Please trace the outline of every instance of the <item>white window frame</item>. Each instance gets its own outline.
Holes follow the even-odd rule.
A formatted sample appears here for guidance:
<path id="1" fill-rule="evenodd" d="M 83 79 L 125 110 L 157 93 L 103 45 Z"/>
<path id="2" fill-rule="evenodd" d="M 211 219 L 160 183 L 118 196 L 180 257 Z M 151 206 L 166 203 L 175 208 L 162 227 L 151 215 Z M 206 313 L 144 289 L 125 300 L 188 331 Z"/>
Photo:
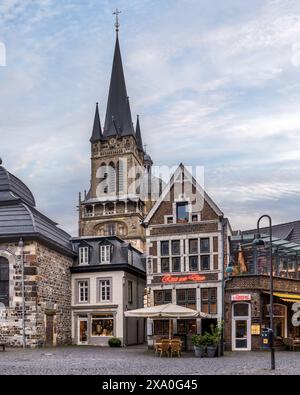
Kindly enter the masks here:
<path id="1" fill-rule="evenodd" d="M 78 303 L 89 303 L 89 281 L 87 280 L 78 280 L 77 284 L 78 290 Z M 81 291 L 83 290 L 84 299 L 81 298 Z"/>
<path id="2" fill-rule="evenodd" d="M 174 224 L 174 216 L 172 215 L 165 215 L 164 218 L 164 224 L 171 225 L 169 224 Z M 168 220 L 169 218 L 172 219 L 172 222 L 168 223 Z"/>
<path id="3" fill-rule="evenodd" d="M 251 303 L 243 302 L 236 302 L 232 304 L 232 350 L 235 351 L 250 351 L 251 349 Z M 237 321 L 246 321 L 247 323 L 247 337 L 246 335 L 247 343 L 247 347 L 243 348 L 240 348 L 236 347 L 236 325 Z M 234 313 L 234 306 L 238 304 L 244 304 L 248 305 L 248 315 L 246 316 L 235 316 Z"/>
<path id="4" fill-rule="evenodd" d="M 91 337 L 96 337 L 100 338 L 102 337 L 106 338 L 114 336 L 115 330 L 115 317 L 113 314 L 110 316 L 105 317 L 103 316 L 98 316 L 96 315 L 91 317 L 91 321 L 90 334 Z M 113 322 L 113 334 L 112 336 L 98 335 L 93 335 L 92 330 L 92 325 L 94 320 L 103 320 L 101 321 L 108 320 L 112 320 Z"/>
<path id="5" fill-rule="evenodd" d="M 103 264 L 110 263 L 111 255 L 111 250 L 110 252 L 111 246 L 109 245 L 101 245 L 100 248 L 100 263 Z"/>
<path id="6" fill-rule="evenodd" d="M 89 261 L 89 247 L 79 247 L 79 265 L 88 265 Z"/>
<path id="7" fill-rule="evenodd" d="M 103 279 L 98 279 L 98 299 L 100 303 L 111 302 L 112 300 L 112 282 L 110 278 L 104 278 L 106 279 L 101 278 Z M 102 291 L 104 287 L 105 296 L 103 299 L 102 295 Z M 109 290 L 109 299 L 107 296 L 107 290 Z"/>

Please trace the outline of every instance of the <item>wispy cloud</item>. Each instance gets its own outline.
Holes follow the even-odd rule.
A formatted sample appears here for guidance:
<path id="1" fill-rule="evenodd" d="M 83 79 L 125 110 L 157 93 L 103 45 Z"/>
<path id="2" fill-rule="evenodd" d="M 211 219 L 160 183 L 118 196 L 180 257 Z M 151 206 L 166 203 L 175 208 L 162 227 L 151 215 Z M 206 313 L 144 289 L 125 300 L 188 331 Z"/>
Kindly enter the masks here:
<path id="1" fill-rule="evenodd" d="M 300 97 L 300 3 L 296 0 L 274 0 L 243 2 L 236 0 L 219 1 L 193 0 L 143 0 L 119 0 L 114 6 L 107 0 L 66 1 L 50 0 L 2 0 L 0 4 L 0 39 L 7 47 L 7 67 L 0 67 L 0 109 L 1 155 L 7 168 L 23 178 L 34 191 L 40 208 L 72 233 L 76 235 L 76 207 L 78 190 L 88 189 L 89 177 L 90 136 L 95 102 L 99 101 L 103 121 L 108 89 L 114 41 L 112 10 L 116 5 L 122 9 L 120 39 L 128 90 L 133 114 L 141 114 L 142 132 L 149 151 L 156 163 L 175 165 L 182 161 L 188 165 L 204 165 L 206 170 L 206 184 L 209 192 L 232 222 L 233 227 L 253 227 L 255 217 L 262 210 L 270 211 L 276 221 L 297 219 L 299 209 L 300 131 L 299 105 Z"/>

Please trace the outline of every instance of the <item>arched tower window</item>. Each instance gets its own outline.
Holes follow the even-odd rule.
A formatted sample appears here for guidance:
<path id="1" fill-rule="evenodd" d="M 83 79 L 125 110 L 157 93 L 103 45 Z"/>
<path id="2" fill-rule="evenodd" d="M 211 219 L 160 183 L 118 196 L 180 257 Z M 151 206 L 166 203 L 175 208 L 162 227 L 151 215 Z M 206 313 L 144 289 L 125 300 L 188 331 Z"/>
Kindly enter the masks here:
<path id="1" fill-rule="evenodd" d="M 97 188 L 97 194 L 99 194 L 101 196 L 108 193 L 108 171 L 106 163 L 102 163 L 98 169 L 97 173 L 97 177 L 99 180 L 99 184 Z"/>
<path id="2" fill-rule="evenodd" d="M 118 191 L 121 195 L 122 194 L 126 193 L 126 159 L 122 158 L 121 158 L 118 163 Z"/>
<path id="3" fill-rule="evenodd" d="M 0 303 L 2 303 L 6 306 L 9 306 L 9 262 L 6 258 L 2 257 L 0 257 Z"/>
<path id="4" fill-rule="evenodd" d="M 109 193 L 116 193 L 116 171 L 115 166 L 113 162 L 110 162 L 108 168 L 108 189 Z"/>

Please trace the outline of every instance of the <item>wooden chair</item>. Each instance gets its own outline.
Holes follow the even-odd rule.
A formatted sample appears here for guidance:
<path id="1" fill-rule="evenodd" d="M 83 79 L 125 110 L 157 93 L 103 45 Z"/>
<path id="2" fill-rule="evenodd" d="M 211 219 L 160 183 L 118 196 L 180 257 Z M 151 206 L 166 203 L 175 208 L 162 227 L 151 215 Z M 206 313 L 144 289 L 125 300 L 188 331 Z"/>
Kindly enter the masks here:
<path id="1" fill-rule="evenodd" d="M 174 352 L 175 355 L 176 353 L 178 357 L 181 357 L 182 343 L 180 339 L 172 339 L 170 343 L 170 356 L 172 357 Z"/>
<path id="2" fill-rule="evenodd" d="M 162 339 L 160 343 L 157 343 L 155 351 L 156 354 L 160 353 L 160 357 L 162 357 L 163 354 L 167 354 L 165 355 L 169 356 L 170 341 L 167 339 Z"/>

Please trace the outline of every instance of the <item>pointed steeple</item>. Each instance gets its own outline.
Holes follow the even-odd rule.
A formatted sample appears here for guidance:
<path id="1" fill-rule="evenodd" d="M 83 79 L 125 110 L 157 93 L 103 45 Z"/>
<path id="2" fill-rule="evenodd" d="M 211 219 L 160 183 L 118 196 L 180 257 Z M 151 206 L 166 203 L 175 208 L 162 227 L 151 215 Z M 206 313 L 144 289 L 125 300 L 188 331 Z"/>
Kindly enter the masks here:
<path id="1" fill-rule="evenodd" d="M 144 151 L 143 146 L 141 134 L 139 118 L 139 115 L 137 115 L 136 131 L 135 134 L 137 145 L 137 146 L 140 151 Z"/>
<path id="2" fill-rule="evenodd" d="M 113 63 L 108 99 L 106 115 L 103 136 L 105 138 L 116 135 L 117 134 L 121 136 L 134 135 L 134 130 L 132 126 L 132 120 L 129 102 L 127 94 L 120 49 L 118 35 L 118 31 L 117 31 Z"/>
<path id="3" fill-rule="evenodd" d="M 96 103 L 96 109 L 95 113 L 93 129 L 91 139 L 90 137 L 90 142 L 92 143 L 102 140 L 102 133 L 100 119 L 98 105 L 98 103 Z"/>

